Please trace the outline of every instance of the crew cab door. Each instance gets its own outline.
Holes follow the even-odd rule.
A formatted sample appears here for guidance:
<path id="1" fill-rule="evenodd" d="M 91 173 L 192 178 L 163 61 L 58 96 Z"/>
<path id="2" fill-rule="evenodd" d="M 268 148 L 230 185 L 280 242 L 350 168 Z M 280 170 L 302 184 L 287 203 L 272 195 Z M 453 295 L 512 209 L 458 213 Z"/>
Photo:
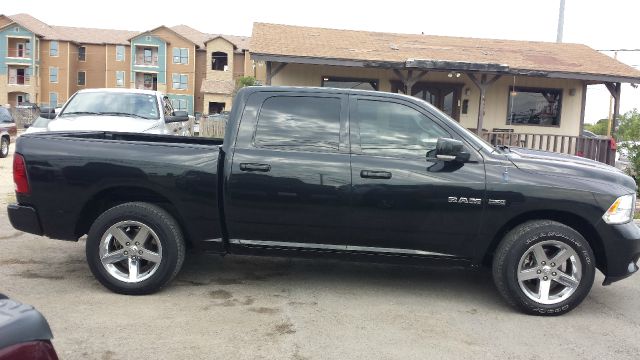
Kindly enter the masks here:
<path id="1" fill-rule="evenodd" d="M 303 248 L 342 248 L 348 236 L 348 220 L 351 179 L 346 121 L 348 110 L 347 95 L 320 93 L 258 92 L 251 95 L 243 112 L 225 191 L 225 212 L 229 236 L 232 244 L 264 246 L 289 246 Z"/>
<path id="2" fill-rule="evenodd" d="M 481 156 L 468 146 L 472 155 L 470 161 L 463 163 L 442 161 L 434 158 L 435 145 L 439 137 L 459 139 L 452 129 L 432 113 L 412 102 L 375 96 L 350 96 L 350 123 L 352 174 L 353 187 L 352 193 L 353 210 L 350 217 L 352 225 L 352 237 L 349 245 L 359 250 L 400 254 L 417 254 L 438 256 L 449 255 L 466 257 L 466 243 L 472 240 L 478 230 L 484 205 L 485 181 L 484 165 Z M 451 202 L 451 197 L 461 201 Z"/>

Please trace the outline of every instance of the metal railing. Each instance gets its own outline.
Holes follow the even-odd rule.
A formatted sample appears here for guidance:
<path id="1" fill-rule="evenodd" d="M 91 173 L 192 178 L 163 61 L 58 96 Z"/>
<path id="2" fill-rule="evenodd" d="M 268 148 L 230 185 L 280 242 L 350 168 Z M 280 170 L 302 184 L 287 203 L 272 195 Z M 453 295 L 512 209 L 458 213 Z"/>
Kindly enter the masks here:
<path id="1" fill-rule="evenodd" d="M 543 134 L 535 134 L 508 132 L 483 132 L 483 138 L 494 145 L 505 145 L 568 154 L 587 158 L 611 165 L 615 164 L 615 150 L 612 150 L 610 145 L 611 139 L 607 138 L 594 138 L 574 136 Z"/>
<path id="2" fill-rule="evenodd" d="M 15 48 L 9 48 L 8 51 L 7 57 L 18 58 L 31 58 L 31 50 L 27 48 L 21 48 L 23 49 Z"/>
<path id="3" fill-rule="evenodd" d="M 30 84 L 31 76 L 27 75 L 14 75 L 8 77 L 8 84 L 11 85 L 28 85 Z"/>
<path id="4" fill-rule="evenodd" d="M 143 54 L 136 54 L 135 59 L 135 65 L 157 66 L 158 66 L 158 55 L 155 55 L 150 57 Z"/>

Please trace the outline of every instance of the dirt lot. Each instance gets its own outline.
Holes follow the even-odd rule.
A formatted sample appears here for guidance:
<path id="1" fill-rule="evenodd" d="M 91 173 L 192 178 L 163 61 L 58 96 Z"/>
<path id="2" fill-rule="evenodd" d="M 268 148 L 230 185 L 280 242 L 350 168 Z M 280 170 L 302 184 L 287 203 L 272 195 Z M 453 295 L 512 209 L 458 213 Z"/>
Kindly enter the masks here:
<path id="1" fill-rule="evenodd" d="M 521 315 L 505 305 L 494 289 L 489 272 L 321 261 L 205 255 L 190 256 L 178 278 L 160 293 L 142 297 L 128 297 L 110 293 L 93 279 L 84 260 L 84 242 L 76 243 L 57 241 L 17 232 L 8 223 L 5 207 L 12 197 L 11 158 L 0 159 L 0 291 L 34 305 L 47 316 L 55 336 L 54 344 L 62 359 L 173 359 L 177 358 L 264 359 L 488 359 L 547 359 L 638 359 L 640 355 L 640 275 L 608 287 L 601 287 L 603 276 L 598 274 L 591 294 L 579 308 L 561 318 L 544 318 Z"/>

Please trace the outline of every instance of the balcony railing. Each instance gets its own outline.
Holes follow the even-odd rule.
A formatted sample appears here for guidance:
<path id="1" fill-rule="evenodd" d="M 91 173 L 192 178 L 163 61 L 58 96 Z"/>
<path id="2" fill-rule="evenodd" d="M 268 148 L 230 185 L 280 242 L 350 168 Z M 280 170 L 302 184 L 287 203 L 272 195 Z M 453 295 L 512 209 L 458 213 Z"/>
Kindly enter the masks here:
<path id="1" fill-rule="evenodd" d="M 556 135 L 546 134 L 536 134 L 490 131 L 492 132 L 483 132 L 483 138 L 494 145 L 503 145 L 555 152 L 583 157 L 612 165 L 615 163 L 615 150 L 611 150 L 611 139 L 607 138 L 594 138 L 575 136 Z"/>
<path id="2" fill-rule="evenodd" d="M 152 66 L 158 66 L 158 56 L 156 55 L 150 57 L 148 56 L 144 56 L 144 54 L 136 54 L 135 59 L 135 65 Z"/>
<path id="3" fill-rule="evenodd" d="M 21 49 L 15 48 L 9 48 L 7 57 L 18 58 L 31 58 L 31 50 L 26 48 Z"/>
<path id="4" fill-rule="evenodd" d="M 8 84 L 11 85 L 29 85 L 31 80 L 31 76 L 27 75 L 16 75 L 14 76 L 9 76 L 8 80 Z"/>

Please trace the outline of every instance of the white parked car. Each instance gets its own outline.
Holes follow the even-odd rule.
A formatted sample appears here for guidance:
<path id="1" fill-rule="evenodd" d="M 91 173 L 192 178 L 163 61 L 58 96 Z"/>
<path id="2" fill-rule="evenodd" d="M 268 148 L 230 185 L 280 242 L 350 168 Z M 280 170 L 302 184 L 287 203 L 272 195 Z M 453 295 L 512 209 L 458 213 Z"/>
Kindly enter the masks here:
<path id="1" fill-rule="evenodd" d="M 628 141 L 622 141 L 617 144 L 617 149 L 615 158 L 616 160 L 615 167 L 621 170 L 631 174 L 633 176 L 637 176 L 628 170 L 630 170 L 630 160 L 628 157 L 628 151 L 627 146 L 640 146 L 640 142 Z"/>
<path id="2" fill-rule="evenodd" d="M 188 127 L 186 123 L 189 119 L 187 111 L 174 111 L 168 99 L 156 91 L 129 89 L 117 89 L 105 88 L 80 90 L 74 94 L 57 114 L 45 112 L 40 115 L 52 119 L 47 125 L 47 131 L 110 131 L 184 135 L 188 135 Z"/>

